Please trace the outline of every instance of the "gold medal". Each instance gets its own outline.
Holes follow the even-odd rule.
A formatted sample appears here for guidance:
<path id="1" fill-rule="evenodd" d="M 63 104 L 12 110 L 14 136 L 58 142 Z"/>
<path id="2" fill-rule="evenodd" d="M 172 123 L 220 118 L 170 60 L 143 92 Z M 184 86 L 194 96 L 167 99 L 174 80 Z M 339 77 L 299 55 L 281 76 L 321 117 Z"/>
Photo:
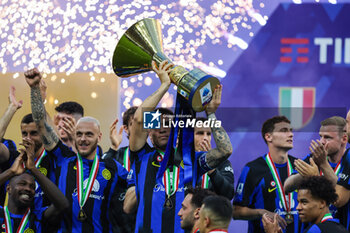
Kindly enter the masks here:
<path id="1" fill-rule="evenodd" d="M 173 208 L 173 205 L 171 200 L 169 196 L 168 198 L 166 198 L 164 206 L 165 208 L 169 209 Z"/>
<path id="2" fill-rule="evenodd" d="M 86 220 L 87 218 L 87 216 L 83 209 L 81 208 L 78 215 L 78 220 L 82 222 Z"/>
<path id="3" fill-rule="evenodd" d="M 293 220 L 293 215 L 289 212 L 288 212 L 285 217 L 285 219 L 287 223 L 288 224 L 289 224 L 293 223 L 294 219 Z"/>

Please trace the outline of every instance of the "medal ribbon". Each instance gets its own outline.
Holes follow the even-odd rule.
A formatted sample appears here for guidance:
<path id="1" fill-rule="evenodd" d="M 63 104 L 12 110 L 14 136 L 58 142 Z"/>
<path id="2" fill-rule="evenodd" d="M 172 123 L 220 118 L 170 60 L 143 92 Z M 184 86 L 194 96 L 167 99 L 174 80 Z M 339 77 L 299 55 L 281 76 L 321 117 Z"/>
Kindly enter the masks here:
<path id="1" fill-rule="evenodd" d="M 330 214 L 332 213 L 329 213 L 325 214 L 321 221 L 321 223 L 322 223 L 330 219 L 333 219 L 332 215 Z"/>
<path id="2" fill-rule="evenodd" d="M 129 147 L 127 147 L 124 152 L 123 166 L 129 173 L 130 171 L 130 160 L 129 151 Z"/>
<path id="3" fill-rule="evenodd" d="M 338 177 L 339 171 L 340 173 L 341 165 L 341 161 L 343 160 L 340 160 L 334 169 L 334 172 L 337 177 Z M 323 173 L 321 170 L 320 173 L 321 177 L 323 174 Z"/>
<path id="4" fill-rule="evenodd" d="M 208 189 L 209 183 L 209 177 L 207 173 L 206 173 L 202 175 L 202 182 L 201 187 L 204 189 Z"/>
<path id="5" fill-rule="evenodd" d="M 172 173 L 173 177 L 172 181 L 172 185 L 171 186 L 170 170 L 171 169 L 167 168 L 164 174 L 163 179 L 164 184 L 166 193 L 168 197 L 172 196 L 177 190 L 178 189 L 179 181 L 179 175 L 180 171 L 179 167 L 178 167 L 174 165 Z"/>
<path id="6" fill-rule="evenodd" d="M 38 168 L 42 160 L 46 155 L 47 154 L 45 149 L 43 149 L 43 150 L 37 158 L 36 157 L 35 163 L 35 167 Z"/>
<path id="7" fill-rule="evenodd" d="M 80 207 L 81 208 L 83 207 L 87 200 L 92 190 L 94 182 L 98 173 L 99 163 L 98 155 L 96 153 L 93 163 L 89 176 L 87 186 L 85 190 L 84 189 L 83 184 L 84 180 L 83 171 L 83 162 L 81 157 L 78 152 L 77 157 L 77 187 L 78 199 Z"/>
<path id="8" fill-rule="evenodd" d="M 5 225 L 6 233 L 12 233 L 13 231 L 12 227 L 10 214 L 7 206 L 5 206 L 4 209 L 5 221 Z M 18 228 L 16 232 L 19 233 L 23 233 L 26 226 L 27 226 L 30 212 L 30 211 L 29 207 L 26 212 L 22 218 L 22 219 Z"/>
<path id="9" fill-rule="evenodd" d="M 270 153 L 268 153 L 265 159 L 268 166 L 270 170 L 277 187 L 278 193 L 283 206 L 287 213 L 290 212 L 290 205 L 287 201 L 285 195 L 284 189 L 276 168 L 272 160 Z M 288 177 L 291 175 L 292 171 L 292 166 L 290 161 L 288 157 L 287 159 L 287 167 Z M 290 203 L 293 198 L 293 192 L 291 192 L 288 195 Z"/>

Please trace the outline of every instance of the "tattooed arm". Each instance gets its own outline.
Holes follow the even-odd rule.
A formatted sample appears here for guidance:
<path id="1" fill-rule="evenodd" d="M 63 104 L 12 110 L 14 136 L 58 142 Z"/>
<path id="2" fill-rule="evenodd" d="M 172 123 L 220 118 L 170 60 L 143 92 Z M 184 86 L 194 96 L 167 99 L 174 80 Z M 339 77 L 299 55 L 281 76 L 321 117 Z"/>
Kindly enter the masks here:
<path id="1" fill-rule="evenodd" d="M 51 151 L 56 146 L 59 141 L 59 139 L 57 135 L 53 129 L 48 123 L 46 116 L 46 112 L 45 107 L 43 103 L 40 86 L 41 76 L 40 72 L 35 68 L 25 72 L 24 75 L 27 82 L 31 89 L 31 105 L 33 118 L 37 126 L 39 131 L 41 134 L 42 140 L 46 150 Z"/>
<path id="2" fill-rule="evenodd" d="M 157 68 L 155 62 L 152 62 L 153 69 L 157 74 L 161 82 L 161 86 L 151 95 L 143 101 L 143 103 L 139 106 L 134 115 L 132 126 L 130 130 L 130 134 L 129 145 L 131 151 L 137 151 L 141 149 L 145 145 L 147 138 L 147 132 L 143 128 L 143 111 L 153 111 L 156 107 L 161 99 L 168 90 L 170 86 L 171 82 L 168 74 L 169 74 L 171 70 L 172 64 L 168 64 L 167 60 L 159 64 Z"/>
<path id="3" fill-rule="evenodd" d="M 206 155 L 206 160 L 207 164 L 212 168 L 216 167 L 230 156 L 232 152 L 232 145 L 230 139 L 227 134 L 225 130 L 221 127 L 215 127 L 215 124 L 210 124 L 212 133 L 214 139 L 217 147 L 208 151 Z M 216 121 L 216 117 L 214 113 L 220 104 L 221 102 L 222 85 L 218 85 L 215 89 L 213 94 L 213 98 L 206 108 L 206 113 L 208 117 L 208 120 L 212 121 Z"/>

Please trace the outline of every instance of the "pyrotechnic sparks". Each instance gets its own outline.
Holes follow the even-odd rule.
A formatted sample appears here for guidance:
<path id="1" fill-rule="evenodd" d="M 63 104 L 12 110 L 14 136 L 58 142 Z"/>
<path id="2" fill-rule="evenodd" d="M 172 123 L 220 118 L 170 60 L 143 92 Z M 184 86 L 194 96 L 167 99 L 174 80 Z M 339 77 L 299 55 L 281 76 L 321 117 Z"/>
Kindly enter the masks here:
<path id="1" fill-rule="evenodd" d="M 56 1 L 45 0 L 27 1 L 21 0 L 5 1 L 0 5 L 0 65 L 2 73 L 13 72 L 22 72 L 30 68 L 37 67 L 47 74 L 54 74 L 49 78 L 53 82 L 57 80 L 55 73 L 64 73 L 68 76 L 75 72 L 90 72 L 90 81 L 104 85 L 105 79 L 96 79 L 94 74 L 105 73 L 113 73 L 111 61 L 115 46 L 127 28 L 139 20 L 150 17 L 159 19 L 163 28 L 164 44 L 165 52 L 174 63 L 183 66 L 189 70 L 199 66 L 209 71 L 218 73 L 217 77 L 225 77 L 225 72 L 221 67 L 225 58 L 217 54 L 214 60 L 222 62 L 212 65 L 208 65 L 212 58 L 205 56 L 206 51 L 210 45 L 215 51 L 215 46 L 226 47 L 228 53 L 246 48 L 249 42 L 242 38 L 251 39 L 258 27 L 266 22 L 261 11 L 265 5 L 260 1 L 255 2 L 253 7 L 253 0 L 231 0 L 209 1 L 194 0 L 168 1 L 133 0 L 118 1 L 114 0 L 106 1 L 93 0 L 81 1 L 77 0 L 69 1 L 60 0 Z M 121 81 L 124 108 L 141 102 L 134 97 L 134 87 L 150 86 L 154 83 L 151 76 L 144 77 L 140 76 Z M 165 98 L 163 105 L 170 106 L 173 102 Z M 68 78 L 61 78 L 57 79 L 63 84 L 67 83 Z M 96 99 L 96 93 L 90 96 Z M 167 98 L 174 98 L 170 93 Z M 235 36 L 239 31 L 241 36 Z"/>

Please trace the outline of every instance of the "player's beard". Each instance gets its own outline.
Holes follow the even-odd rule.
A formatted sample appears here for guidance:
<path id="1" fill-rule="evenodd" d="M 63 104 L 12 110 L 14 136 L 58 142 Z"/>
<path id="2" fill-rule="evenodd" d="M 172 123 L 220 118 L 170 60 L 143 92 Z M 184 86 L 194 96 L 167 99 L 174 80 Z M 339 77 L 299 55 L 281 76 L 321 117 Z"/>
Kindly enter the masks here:
<path id="1" fill-rule="evenodd" d="M 79 154 L 83 157 L 87 157 L 92 153 L 94 152 L 97 147 L 98 141 L 97 139 L 92 145 L 90 149 L 91 150 L 86 151 L 88 152 L 83 152 L 79 151 L 79 147 L 77 143 L 75 143 L 75 147 L 77 148 Z"/>

